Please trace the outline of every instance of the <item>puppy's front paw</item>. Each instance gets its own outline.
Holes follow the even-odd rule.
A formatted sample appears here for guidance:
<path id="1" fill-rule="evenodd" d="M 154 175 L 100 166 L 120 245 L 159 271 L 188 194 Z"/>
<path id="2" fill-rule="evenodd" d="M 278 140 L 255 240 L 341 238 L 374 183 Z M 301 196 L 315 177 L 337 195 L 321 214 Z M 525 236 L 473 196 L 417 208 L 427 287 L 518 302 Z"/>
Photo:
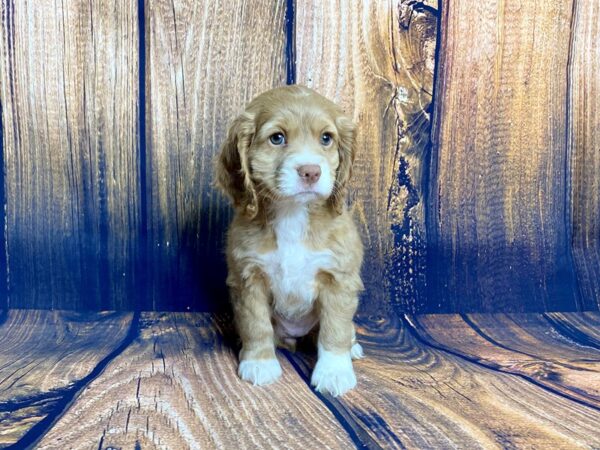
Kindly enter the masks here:
<path id="1" fill-rule="evenodd" d="M 328 393 L 334 396 L 340 396 L 356 386 L 356 377 L 352 366 L 351 353 L 336 354 L 323 349 L 319 347 L 319 357 L 311 378 L 311 383 L 317 391 L 324 393 Z"/>
<path id="2" fill-rule="evenodd" d="M 282 374 L 282 369 L 277 359 L 265 359 L 261 360 L 244 360 L 240 362 L 238 369 L 238 373 L 241 378 L 257 386 L 265 385 L 275 382 Z"/>

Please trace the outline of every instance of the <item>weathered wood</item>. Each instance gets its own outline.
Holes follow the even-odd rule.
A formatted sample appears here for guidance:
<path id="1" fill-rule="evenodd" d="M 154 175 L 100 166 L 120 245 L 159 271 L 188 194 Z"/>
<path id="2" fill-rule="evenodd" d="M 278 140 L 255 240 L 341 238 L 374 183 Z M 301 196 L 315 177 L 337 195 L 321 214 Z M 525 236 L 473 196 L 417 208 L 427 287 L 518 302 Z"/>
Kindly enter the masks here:
<path id="1" fill-rule="evenodd" d="M 585 309 L 600 309 L 600 303 L 600 67 L 600 3 L 591 1 L 576 1 L 571 32 L 571 40 L 568 94 L 568 137 L 567 146 L 570 157 L 572 234 L 573 255 L 582 297 L 581 307 Z"/>
<path id="2" fill-rule="evenodd" d="M 66 448 L 350 448 L 354 446 L 397 448 L 593 448 L 600 446 L 600 408 L 597 402 L 597 382 L 570 377 L 579 368 L 596 363 L 592 376 L 597 376 L 600 349 L 558 328 L 557 321 L 588 336 L 598 333 L 599 313 L 526 315 L 469 315 L 469 325 L 456 316 L 411 316 L 404 322 L 359 316 L 359 339 L 367 351 L 366 359 L 355 362 L 359 386 L 340 399 L 316 394 L 307 386 L 315 352 L 279 355 L 284 371 L 283 379 L 268 387 L 253 387 L 237 378 L 237 348 L 229 317 L 194 313 L 143 313 L 135 341 L 131 335 L 123 345 L 131 314 L 76 314 L 11 311 L 0 331 L 0 341 L 11 349 L 0 356 L 0 447 L 13 442 L 47 413 L 47 402 L 60 401 L 59 397 L 74 386 L 79 394 L 44 436 L 31 442 L 41 449 Z M 551 369 L 546 381 L 527 374 L 526 353 L 540 364 L 545 360 Z M 118 346 L 121 350 L 83 385 L 77 386 L 101 358 Z M 7 416 L 8 405 L 26 397 L 32 402 Z"/>
<path id="3" fill-rule="evenodd" d="M 347 422 L 364 444 L 378 444 L 386 448 L 594 448 L 600 445 L 600 435 L 598 428 L 600 409 L 591 404 L 585 405 L 551 392 L 520 377 L 489 369 L 478 363 L 429 346 L 415 337 L 405 324 L 383 319 L 359 326 L 359 339 L 365 348 L 366 359 L 355 362 L 358 384 L 357 389 L 338 399 L 326 398 L 334 411 Z M 308 379 L 315 357 L 297 353 L 289 356 Z M 458 343 L 464 338 L 458 331 L 454 337 Z"/>
<path id="4" fill-rule="evenodd" d="M 33 427 L 55 412 L 83 379 L 108 355 L 121 343 L 127 334 L 132 313 L 64 313 L 58 312 L 10 310 L 4 321 L 0 320 L 0 448 L 15 443 Z"/>
<path id="5" fill-rule="evenodd" d="M 497 314 L 491 315 L 473 314 L 468 316 L 448 315 L 436 315 L 416 316 L 411 319 L 422 336 L 430 342 L 504 372 L 523 375 L 566 396 L 596 406 L 600 411 L 600 346 L 596 348 L 575 341 L 562 333 L 549 321 L 539 314 Z"/>
<path id="6" fill-rule="evenodd" d="M 137 2 L 116 3 L 106 0 L 61 4 L 51 0 L 29 2 L 3 0 L 2 4 L 0 94 L 2 106 L 6 205 L 6 239 L 10 303 L 12 307 L 43 307 L 113 309 L 125 305 L 135 280 L 134 271 L 139 216 L 137 142 Z"/>
<path id="7" fill-rule="evenodd" d="M 224 290 L 225 266 L 222 254 L 224 233 L 231 216 L 228 203 L 212 185 L 213 166 L 212 161 L 224 137 L 227 125 L 254 96 L 265 90 L 285 83 L 285 3 L 263 0 L 258 2 L 230 1 L 199 2 L 190 0 L 172 2 L 159 0 L 146 3 L 147 82 L 148 208 L 149 215 L 150 305 L 153 309 L 218 308 L 228 296 Z"/>
<path id="8" fill-rule="evenodd" d="M 591 311 L 580 313 L 548 313 L 544 315 L 546 319 L 552 323 L 553 327 L 566 337 L 572 341 L 596 348 L 600 348 L 600 313 Z"/>
<path id="9" fill-rule="evenodd" d="M 495 1 L 474 3 L 464 0 L 444 3 L 436 94 L 435 147 L 429 141 L 437 14 L 435 1 L 351 2 L 288 1 L 230 2 L 157 1 L 123 3 L 106 0 L 68 2 L 3 0 L 0 4 L 0 126 L 2 130 L 0 196 L 7 209 L 0 208 L 0 227 L 5 235 L 0 250 L 0 309 L 10 306 L 111 309 L 137 306 L 160 309 L 218 309 L 225 297 L 222 237 L 230 218 L 230 208 L 212 186 L 212 162 L 229 120 L 257 93 L 295 78 L 341 103 L 360 125 L 359 152 L 353 181 L 357 216 L 366 248 L 364 310 L 386 309 L 391 302 L 403 311 L 541 311 L 600 308 L 600 171 L 599 142 L 600 5 L 578 0 L 539 2 Z M 137 27 L 145 29 L 140 43 Z"/>
<path id="10" fill-rule="evenodd" d="M 6 239 L 2 238 L 0 242 L 0 274 L 0 318 L 8 308 L 8 271 L 6 253 Z M 4 147 L 4 117 L 2 101 L 2 83 L 0 75 L 0 168 L 3 168 L 0 171 L 0 199 L 4 204 L 5 194 Z M 6 226 L 6 212 L 4 207 L 0 211 L 0 230 L 5 230 Z M 4 71 L 3 66 L 5 62 L 3 57 L 0 57 L 0 74 Z M 0 23 L 3 23 L 3 15 L 0 9 Z M 2 37 L 2 33 L 0 30 L 0 40 Z"/>
<path id="11" fill-rule="evenodd" d="M 436 11 L 422 2 L 399 0 L 391 2 L 327 2 L 304 0 L 296 2 L 296 82 L 311 87 L 338 102 L 359 125 L 359 149 L 353 173 L 352 187 L 357 221 L 360 225 L 366 252 L 364 276 L 367 292 L 363 299 L 365 308 L 386 308 L 390 303 L 390 297 L 405 310 L 413 310 L 424 303 L 425 235 L 423 193 L 424 173 L 428 156 L 430 123 L 429 114 L 432 92 L 436 30 Z"/>
<path id="12" fill-rule="evenodd" d="M 540 311 L 576 309 L 578 297 L 570 253 L 566 221 L 566 178 L 567 84 L 566 77 L 573 2 L 561 0 L 540 2 L 502 1 L 477 2 L 459 0 L 443 2 L 433 139 L 434 145 L 428 213 L 428 255 L 431 310 L 448 311 Z"/>
<path id="13" fill-rule="evenodd" d="M 265 387 L 255 387 L 237 378 L 237 356 L 220 334 L 225 325 L 216 323 L 209 314 L 177 314 L 143 313 L 139 338 L 90 385 L 38 445 L 38 449 L 71 448 L 167 448 L 172 449 L 205 448 L 231 449 L 238 448 L 352 448 L 352 442 L 331 413 L 314 395 L 288 362 L 282 357 L 283 377 L 280 383 Z"/>

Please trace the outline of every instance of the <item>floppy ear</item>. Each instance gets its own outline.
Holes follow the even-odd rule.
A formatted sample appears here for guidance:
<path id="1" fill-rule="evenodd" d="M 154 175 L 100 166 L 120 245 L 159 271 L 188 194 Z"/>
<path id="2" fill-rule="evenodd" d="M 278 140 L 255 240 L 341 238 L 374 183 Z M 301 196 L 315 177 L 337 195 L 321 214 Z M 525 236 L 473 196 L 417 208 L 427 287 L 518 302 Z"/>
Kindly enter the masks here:
<path id="1" fill-rule="evenodd" d="M 335 211 L 339 214 L 343 213 L 345 202 L 346 190 L 346 186 L 351 176 L 352 168 L 356 151 L 356 127 L 354 123 L 346 117 L 342 116 L 335 120 L 339 136 L 339 145 L 338 149 L 340 162 L 336 174 L 336 180 L 332 194 L 329 199 L 330 203 Z"/>
<path id="2" fill-rule="evenodd" d="M 227 137 L 221 148 L 216 164 L 216 183 L 232 200 L 236 208 L 241 207 L 251 220 L 258 214 L 258 203 L 255 188 L 250 176 L 250 170 L 248 158 L 248 150 L 251 144 L 255 132 L 254 115 L 244 112 L 233 121 L 228 130 Z"/>

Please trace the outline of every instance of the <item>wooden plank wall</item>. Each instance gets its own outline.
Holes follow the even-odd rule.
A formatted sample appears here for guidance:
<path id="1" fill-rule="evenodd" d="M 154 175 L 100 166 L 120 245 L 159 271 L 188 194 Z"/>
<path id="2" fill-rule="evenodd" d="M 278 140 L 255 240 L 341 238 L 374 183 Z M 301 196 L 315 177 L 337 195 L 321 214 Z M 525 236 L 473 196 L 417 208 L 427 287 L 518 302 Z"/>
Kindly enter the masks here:
<path id="1" fill-rule="evenodd" d="M 357 2 L 346 0 L 334 3 L 315 0 L 298 0 L 296 17 L 297 82 L 313 88 L 341 104 L 360 126 L 358 154 L 353 173 L 353 199 L 366 250 L 363 274 L 368 291 L 362 302 L 370 310 L 392 302 L 412 309 L 426 302 L 423 296 L 425 281 L 425 232 L 423 196 L 424 174 L 428 159 L 430 119 L 429 110 L 432 95 L 436 30 L 436 10 L 424 4 L 404 1 L 382 2 Z M 318 59 L 326 63 L 315 64 Z"/>
<path id="2" fill-rule="evenodd" d="M 313 0 L 208 2 L 148 0 L 124 3 L 106 0 L 78 1 L 60 7 L 49 1 L 31 2 L 1 1 L 0 111 L 4 175 L 5 233 L 0 290 L 8 291 L 10 307 L 50 308 L 215 310 L 224 306 L 223 234 L 232 214 L 226 201 L 212 188 L 212 158 L 218 149 L 229 121 L 260 91 L 290 82 L 306 84 L 339 102 L 360 125 L 359 151 L 351 194 L 366 248 L 364 312 L 409 311 L 530 311 L 598 309 L 600 264 L 598 122 L 598 5 L 580 0 L 519 3 L 515 0 L 437 2 L 429 1 L 318 2 Z"/>
<path id="3" fill-rule="evenodd" d="M 442 10 L 440 48 L 437 71 L 435 122 L 433 133 L 434 146 L 428 204 L 429 262 L 429 311 L 526 311 L 598 309 L 598 293 L 598 205 L 598 156 L 598 97 L 592 95 L 598 84 L 598 15 L 594 2 L 560 0 L 523 2 L 514 0 L 479 2 L 461 0 L 444 3 Z"/>
<path id="4" fill-rule="evenodd" d="M 148 306 L 152 309 L 166 309 L 217 308 L 223 304 L 227 296 L 224 283 L 226 269 L 222 252 L 225 229 L 231 218 L 228 202 L 212 185 L 213 159 L 225 135 L 228 124 L 254 96 L 268 89 L 285 84 L 286 74 L 285 3 L 265 0 L 251 2 L 226 0 L 206 2 L 147 0 L 146 16 L 147 68 L 146 74 L 147 110 L 147 179 L 149 261 Z"/>
<path id="5" fill-rule="evenodd" d="M 229 120 L 257 93 L 285 83 L 285 2 L 191 2 L 129 2 L 126 9 L 120 2 L 74 2 L 59 8 L 52 1 L 31 3 L 4 1 L 2 5 L 2 109 L 7 213 L 6 252 L 7 280 L 11 307 L 95 309 L 212 309 L 221 307 L 226 293 L 224 286 L 225 270 L 221 250 L 224 230 L 231 217 L 229 207 L 211 186 L 212 158 L 217 151 Z"/>
<path id="6" fill-rule="evenodd" d="M 34 1 L 2 1 L 0 37 L 1 41 L 0 93 L 2 102 L 5 221 L 4 236 L 6 274 L 1 281 L 9 291 L 10 307 L 111 309 L 130 307 L 129 299 L 136 281 L 134 272 L 138 250 L 139 198 L 139 170 L 137 143 L 138 105 L 137 4 L 104 0 L 70 2 L 67 8 L 49 0 Z"/>
<path id="7" fill-rule="evenodd" d="M 568 109 L 569 113 L 568 121 L 567 150 L 570 163 L 571 189 L 571 218 L 573 254 L 580 284 L 583 309 L 596 309 L 600 303 L 600 19 L 600 3 L 596 2 L 576 1 L 572 23 L 571 55 L 569 73 Z"/>

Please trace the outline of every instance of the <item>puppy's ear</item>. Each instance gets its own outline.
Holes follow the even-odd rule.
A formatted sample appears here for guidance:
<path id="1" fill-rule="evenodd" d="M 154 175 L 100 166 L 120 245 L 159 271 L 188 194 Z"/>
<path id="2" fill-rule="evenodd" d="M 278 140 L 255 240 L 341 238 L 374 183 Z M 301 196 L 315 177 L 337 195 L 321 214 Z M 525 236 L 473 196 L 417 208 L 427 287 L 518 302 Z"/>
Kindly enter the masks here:
<path id="1" fill-rule="evenodd" d="M 356 125 L 347 117 L 341 116 L 336 119 L 336 126 L 339 136 L 339 145 L 338 149 L 340 162 L 336 174 L 336 180 L 332 194 L 329 199 L 332 207 L 338 214 L 342 213 L 344 209 L 346 192 L 346 186 L 351 176 L 356 150 Z"/>
<path id="2" fill-rule="evenodd" d="M 248 155 L 248 151 L 256 130 L 253 115 L 245 111 L 233 121 L 229 127 L 226 139 L 221 148 L 216 164 L 216 183 L 232 200 L 235 207 L 241 207 L 251 220 L 258 214 L 258 202 L 255 188 L 251 179 Z"/>

